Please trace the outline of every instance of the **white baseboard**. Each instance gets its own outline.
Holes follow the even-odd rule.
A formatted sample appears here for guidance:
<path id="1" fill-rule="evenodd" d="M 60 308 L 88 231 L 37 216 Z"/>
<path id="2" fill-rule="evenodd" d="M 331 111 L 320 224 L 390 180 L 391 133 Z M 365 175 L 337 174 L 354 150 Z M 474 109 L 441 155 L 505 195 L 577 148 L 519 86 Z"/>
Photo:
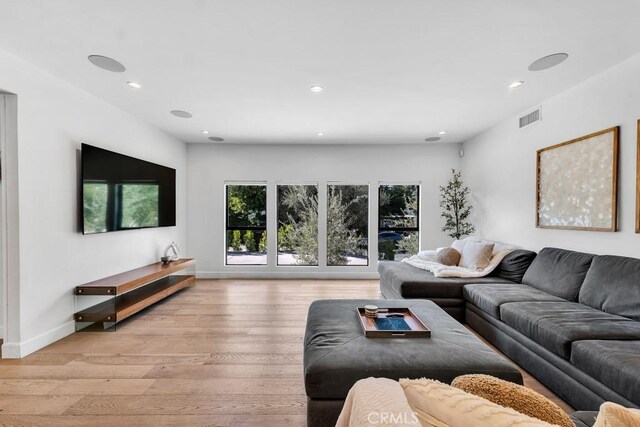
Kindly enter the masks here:
<path id="1" fill-rule="evenodd" d="M 6 342 L 8 343 L 3 343 L 2 346 L 1 351 L 3 360 L 4 359 L 17 359 L 21 358 L 20 353 L 20 345 L 15 343 L 10 343 Z"/>
<path id="2" fill-rule="evenodd" d="M 343 279 L 347 280 L 352 279 L 379 279 L 379 274 L 376 272 L 347 272 L 343 271 L 329 272 L 303 272 L 299 271 L 295 272 L 268 272 L 270 271 L 252 272 L 208 271 L 197 271 L 195 276 L 199 279 Z"/>
<path id="3" fill-rule="evenodd" d="M 11 359 L 22 358 L 75 332 L 75 321 L 69 321 L 37 336 L 21 342 L 16 343 L 8 342 L 2 344 L 2 358 Z"/>

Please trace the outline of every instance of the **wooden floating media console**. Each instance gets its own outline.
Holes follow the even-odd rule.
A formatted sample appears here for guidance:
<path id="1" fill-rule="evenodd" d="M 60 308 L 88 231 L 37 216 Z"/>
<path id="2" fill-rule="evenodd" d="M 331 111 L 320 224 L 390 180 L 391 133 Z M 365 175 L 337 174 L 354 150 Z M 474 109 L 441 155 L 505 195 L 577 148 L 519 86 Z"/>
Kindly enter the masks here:
<path id="1" fill-rule="evenodd" d="M 187 287 L 194 286 L 196 282 L 196 275 L 172 275 L 175 273 L 195 265 L 195 259 L 186 258 L 166 263 L 159 262 L 75 287 L 75 297 L 86 296 L 104 296 L 112 298 L 75 313 L 74 317 L 76 322 L 89 323 L 117 323 L 176 292 Z"/>

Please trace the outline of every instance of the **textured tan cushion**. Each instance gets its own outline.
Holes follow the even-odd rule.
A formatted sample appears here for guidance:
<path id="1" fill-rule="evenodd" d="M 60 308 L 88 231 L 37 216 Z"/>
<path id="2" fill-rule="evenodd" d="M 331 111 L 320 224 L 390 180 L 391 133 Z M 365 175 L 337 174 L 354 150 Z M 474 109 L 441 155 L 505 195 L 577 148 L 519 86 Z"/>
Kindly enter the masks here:
<path id="1" fill-rule="evenodd" d="M 456 249 L 450 248 L 443 248 L 442 250 L 438 251 L 437 256 L 437 262 L 444 265 L 451 266 L 457 266 L 460 260 L 461 254 Z"/>
<path id="2" fill-rule="evenodd" d="M 509 426 L 528 427 L 551 427 L 552 425 L 546 422 L 520 413 L 511 408 L 504 407 L 474 395 L 435 380 L 422 379 L 418 380 L 401 379 L 400 383 L 404 390 L 407 401 L 420 420 L 423 426 L 476 427 L 505 427 Z"/>
<path id="3" fill-rule="evenodd" d="M 482 397 L 499 405 L 509 407 L 523 414 L 554 424 L 564 427 L 573 427 L 575 426 L 569 417 L 560 407 L 550 400 L 538 393 L 525 387 L 487 375 L 476 374 L 474 375 L 465 375 L 457 377 L 451 384 L 453 386 L 472 394 Z"/>
<path id="4" fill-rule="evenodd" d="M 600 410 L 593 427 L 640 427 L 640 410 L 626 408 L 620 405 L 610 402 L 605 402 L 600 406 Z"/>
<path id="5" fill-rule="evenodd" d="M 461 267 L 478 270 L 483 270 L 488 266 L 491 260 L 494 244 L 492 243 L 485 243 L 473 241 L 467 241 L 464 246 L 461 253 L 461 258 L 458 265 Z"/>

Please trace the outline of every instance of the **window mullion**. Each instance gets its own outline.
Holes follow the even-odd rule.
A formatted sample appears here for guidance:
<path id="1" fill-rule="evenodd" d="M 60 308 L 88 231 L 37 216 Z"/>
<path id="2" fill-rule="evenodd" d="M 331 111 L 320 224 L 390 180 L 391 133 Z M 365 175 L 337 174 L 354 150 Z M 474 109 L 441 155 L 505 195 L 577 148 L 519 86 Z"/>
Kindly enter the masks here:
<path id="1" fill-rule="evenodd" d="M 276 203 L 277 193 L 277 189 L 274 181 L 267 181 L 267 201 L 266 205 L 267 217 L 266 229 L 267 235 L 267 265 L 274 268 L 277 264 L 277 228 L 278 224 Z"/>
<path id="2" fill-rule="evenodd" d="M 326 181 L 320 181 L 318 184 L 318 266 L 321 268 L 327 268 L 327 195 L 328 190 Z"/>

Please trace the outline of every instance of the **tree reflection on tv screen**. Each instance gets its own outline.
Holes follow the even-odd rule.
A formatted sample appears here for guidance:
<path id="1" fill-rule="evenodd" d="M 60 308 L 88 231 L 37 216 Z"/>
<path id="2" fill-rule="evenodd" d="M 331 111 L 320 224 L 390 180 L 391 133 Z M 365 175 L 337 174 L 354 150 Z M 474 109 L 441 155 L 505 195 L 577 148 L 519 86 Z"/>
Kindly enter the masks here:
<path id="1" fill-rule="evenodd" d="M 125 183 L 117 184 L 94 182 L 87 182 L 83 184 L 84 204 L 84 229 L 86 234 L 104 232 L 108 230 L 116 230 L 155 227 L 159 226 L 159 185 L 155 183 Z"/>
<path id="2" fill-rule="evenodd" d="M 154 227 L 158 227 L 159 197 L 159 186 L 156 184 L 121 184 L 122 198 L 122 211 L 121 228 L 133 228 Z"/>

